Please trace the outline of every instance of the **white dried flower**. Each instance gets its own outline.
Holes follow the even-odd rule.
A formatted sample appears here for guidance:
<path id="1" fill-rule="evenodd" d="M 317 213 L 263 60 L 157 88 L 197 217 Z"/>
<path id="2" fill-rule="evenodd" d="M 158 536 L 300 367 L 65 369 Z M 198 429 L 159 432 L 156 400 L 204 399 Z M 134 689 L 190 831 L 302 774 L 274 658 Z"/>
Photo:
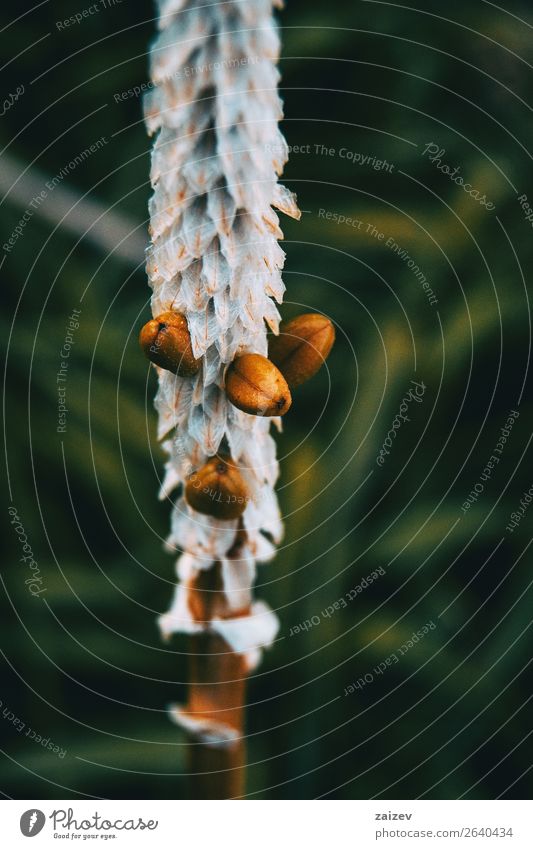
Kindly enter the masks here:
<path id="1" fill-rule="evenodd" d="M 283 113 L 277 91 L 279 42 L 272 14 L 273 0 L 219 0 L 206 5 L 195 0 L 157 0 L 160 33 L 151 49 L 151 76 L 154 86 L 146 99 L 146 122 L 150 133 L 157 133 L 152 156 L 151 241 L 147 262 L 154 317 L 172 309 L 186 315 L 195 358 L 202 358 L 202 367 L 195 378 L 183 379 L 160 369 L 156 406 L 159 416 L 159 435 L 169 456 L 160 496 L 165 498 L 211 456 L 224 447 L 240 467 L 251 495 L 242 519 L 246 534 L 236 557 L 229 554 L 237 539 L 238 521 L 222 521 L 197 513 L 180 497 L 173 509 L 169 547 L 183 552 L 178 561 L 179 582 L 171 610 L 159 619 L 164 636 L 179 631 L 194 633 L 207 628 L 221 635 L 235 652 L 245 655 L 250 667 L 257 662 L 260 648 L 273 643 L 278 620 L 263 602 L 252 603 L 251 590 L 256 563 L 270 560 L 283 533 L 274 487 L 278 474 L 275 445 L 269 433 L 271 420 L 247 415 L 229 404 L 223 390 L 224 370 L 237 354 L 251 352 L 267 354 L 267 325 L 276 333 L 280 317 L 275 302 L 281 303 L 284 290 L 281 273 L 285 255 L 277 243 L 282 234 L 274 207 L 297 219 L 300 215 L 293 194 L 277 182 L 287 157 L 287 147 L 277 125 Z M 188 601 L 191 581 L 200 571 L 212 568 L 219 562 L 229 617 L 200 624 L 193 618 Z M 241 611 L 234 619 L 230 611 Z"/>

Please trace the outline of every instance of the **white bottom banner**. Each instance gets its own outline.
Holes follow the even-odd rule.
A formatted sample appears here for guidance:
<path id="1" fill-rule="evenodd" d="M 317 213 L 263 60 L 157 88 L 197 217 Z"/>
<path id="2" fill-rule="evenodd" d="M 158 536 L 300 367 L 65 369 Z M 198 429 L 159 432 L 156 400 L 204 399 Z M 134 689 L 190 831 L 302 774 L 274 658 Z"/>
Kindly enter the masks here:
<path id="1" fill-rule="evenodd" d="M 533 847 L 533 828 L 530 803 L 526 801 L 268 801 L 229 802 L 128 800 L 76 801 L 9 801 L 0 803 L 1 846 L 28 846 L 28 838 L 36 838 L 35 847 L 69 843 L 107 845 L 158 847 L 214 847 L 218 849 L 287 849 L 294 845 L 303 845 L 307 849 L 319 849 L 333 845 L 358 849 L 373 846 L 435 847 L 469 846 L 473 849 L 484 847 Z"/>

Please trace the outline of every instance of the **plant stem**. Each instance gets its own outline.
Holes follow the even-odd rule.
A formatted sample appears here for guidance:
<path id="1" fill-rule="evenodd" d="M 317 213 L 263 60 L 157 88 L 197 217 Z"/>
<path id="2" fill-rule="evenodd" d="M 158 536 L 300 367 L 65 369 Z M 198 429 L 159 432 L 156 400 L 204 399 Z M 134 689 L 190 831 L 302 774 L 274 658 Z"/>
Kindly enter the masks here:
<path id="1" fill-rule="evenodd" d="M 189 746 L 189 764 L 191 796 L 196 799 L 235 799 L 244 795 L 245 775 L 244 708 L 246 670 L 243 656 L 233 653 L 225 641 L 216 634 L 205 633 L 192 636 L 190 643 L 190 686 L 187 712 L 197 718 L 201 717 L 225 724 L 235 731 L 237 739 L 215 744 L 195 735 Z"/>

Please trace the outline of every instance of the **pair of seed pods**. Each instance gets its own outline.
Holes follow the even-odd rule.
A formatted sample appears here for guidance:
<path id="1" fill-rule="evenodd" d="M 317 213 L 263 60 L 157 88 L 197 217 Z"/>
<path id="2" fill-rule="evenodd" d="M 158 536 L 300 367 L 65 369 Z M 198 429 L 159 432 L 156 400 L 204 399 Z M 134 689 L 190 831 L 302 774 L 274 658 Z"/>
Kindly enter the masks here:
<path id="1" fill-rule="evenodd" d="M 301 315 L 281 325 L 279 335 L 270 337 L 268 358 L 256 353 L 247 353 L 236 357 L 227 370 L 225 380 L 225 391 L 230 402 L 239 409 L 249 414 L 269 417 L 285 415 L 292 403 L 291 390 L 308 380 L 318 371 L 329 354 L 335 340 L 335 331 L 332 322 L 320 314 L 309 313 Z M 243 478 L 233 460 L 226 455 L 219 455 L 209 459 L 203 467 L 189 477 L 185 490 L 185 498 L 196 511 L 223 519 L 235 519 L 242 515 L 249 500 L 249 494 Z M 182 314 L 170 311 L 163 313 L 145 324 L 140 333 L 139 342 L 146 356 L 155 364 L 183 377 L 193 377 L 198 371 L 202 361 L 194 357 L 186 318 Z"/>

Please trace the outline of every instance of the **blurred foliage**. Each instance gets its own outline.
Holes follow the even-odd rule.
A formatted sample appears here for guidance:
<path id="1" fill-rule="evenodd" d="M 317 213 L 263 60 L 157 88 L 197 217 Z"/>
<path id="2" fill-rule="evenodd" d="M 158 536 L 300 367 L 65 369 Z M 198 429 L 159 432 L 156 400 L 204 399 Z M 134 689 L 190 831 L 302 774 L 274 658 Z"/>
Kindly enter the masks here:
<path id="1" fill-rule="evenodd" d="M 278 642 L 249 682 L 249 790 L 253 798 L 415 798 L 521 798 L 531 794 L 531 626 L 530 550 L 533 508 L 512 535 L 504 528 L 532 481 L 529 279 L 533 241 L 516 196 L 533 193 L 531 182 L 531 28 L 529 3 L 513 2 L 502 9 L 481 0 L 446 8 L 431 0 L 414 9 L 388 2 L 313 4 L 292 0 L 282 13 L 284 128 L 290 146 L 310 146 L 310 153 L 293 153 L 284 180 L 300 196 L 302 222 L 285 221 L 287 318 L 303 308 L 327 312 L 337 323 L 338 341 L 325 371 L 299 391 L 278 442 L 282 469 L 279 491 L 287 536 L 274 563 L 260 568 L 257 593 L 277 609 L 282 623 Z M 186 640 L 161 644 L 154 617 L 169 605 L 174 579 L 174 559 L 162 550 L 171 506 L 155 500 L 163 465 L 151 406 L 156 384 L 135 344 L 138 328 L 148 314 L 149 293 L 142 265 L 135 269 L 48 225 L 36 213 L 2 266 L 2 342 L 8 355 L 5 412 L 10 500 L 18 510 L 47 588 L 44 600 L 30 597 L 13 529 L 7 527 L 4 584 L 2 706 L 68 752 L 61 759 L 2 719 L 3 793 L 20 798 L 60 798 L 71 795 L 125 798 L 182 798 L 186 791 L 183 735 L 166 719 L 165 706 L 185 696 Z M 64 180 L 70 189 L 105 202 L 143 225 L 147 216 L 149 150 L 138 97 L 116 102 L 113 95 L 146 81 L 146 48 L 154 33 L 151 4 L 124 2 L 59 32 L 55 22 L 72 14 L 72 3 L 44 3 L 2 34 L 2 55 L 15 57 L 4 71 L 4 93 L 23 83 L 27 91 L 0 121 L 2 148 L 52 176 L 101 135 L 108 143 Z M 56 433 L 59 355 L 73 307 L 83 310 L 67 372 L 67 433 Z M 466 514 L 460 507 L 477 483 L 511 409 L 521 410 L 502 457 L 482 495 Z M 446 150 L 444 158 L 495 204 L 490 213 L 437 170 L 422 152 L 430 142 Z M 345 687 L 370 672 L 430 620 L 438 626 L 396 664 L 354 694 L 344 696 Z M 427 385 L 422 404 L 413 404 L 382 468 L 375 460 L 412 379 Z M 329 619 L 319 614 L 380 566 L 386 573 Z M 427 278 L 439 302 L 433 307 L 410 267 L 385 244 L 390 237 L 411 256 Z M 4 243 L 24 211 L 6 197 L 0 211 Z M 393 163 L 392 172 L 359 165 L 339 155 L 342 148 Z M 325 218 L 327 211 L 364 221 L 360 229 Z M 291 628 L 319 615 L 321 623 L 291 637 Z M 384 238 L 366 232 L 370 223 Z"/>

